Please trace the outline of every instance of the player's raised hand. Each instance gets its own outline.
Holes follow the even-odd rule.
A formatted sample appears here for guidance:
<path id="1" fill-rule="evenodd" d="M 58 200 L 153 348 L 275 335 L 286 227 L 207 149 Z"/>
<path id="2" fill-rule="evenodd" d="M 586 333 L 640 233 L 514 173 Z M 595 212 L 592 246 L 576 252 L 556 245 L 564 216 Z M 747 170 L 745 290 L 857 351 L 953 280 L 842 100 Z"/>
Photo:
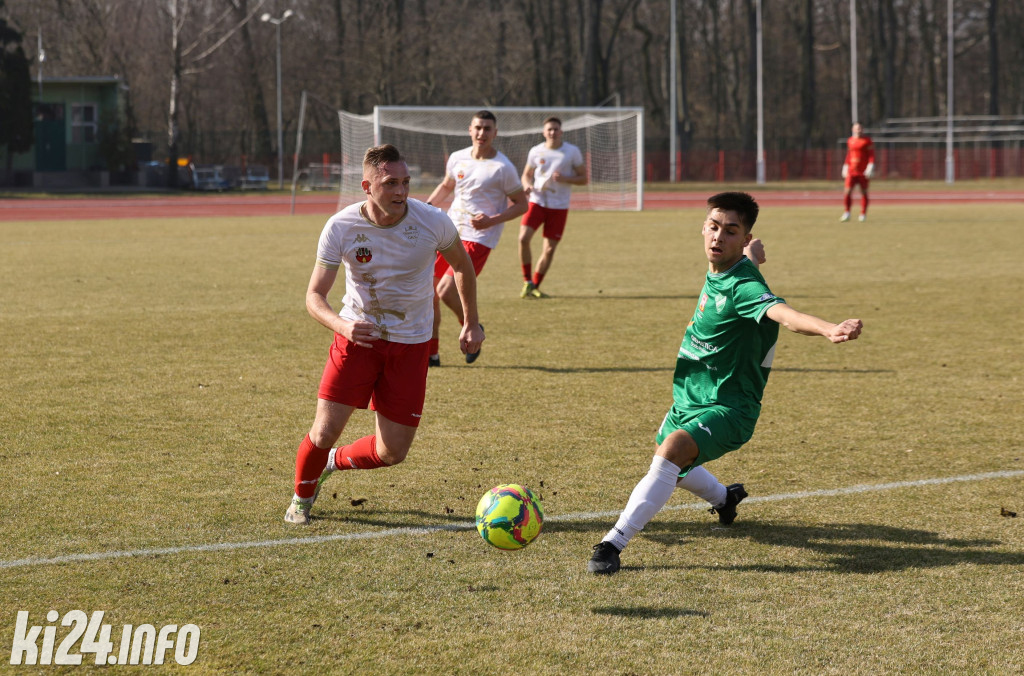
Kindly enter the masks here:
<path id="1" fill-rule="evenodd" d="M 862 321 L 858 319 L 847 319 L 834 327 L 826 337 L 833 343 L 841 343 L 857 339 L 862 331 L 863 325 Z"/>
<path id="2" fill-rule="evenodd" d="M 762 241 L 758 238 L 753 238 L 747 246 L 745 247 L 744 252 L 747 257 L 759 265 L 766 262 L 766 258 L 765 249 Z"/>

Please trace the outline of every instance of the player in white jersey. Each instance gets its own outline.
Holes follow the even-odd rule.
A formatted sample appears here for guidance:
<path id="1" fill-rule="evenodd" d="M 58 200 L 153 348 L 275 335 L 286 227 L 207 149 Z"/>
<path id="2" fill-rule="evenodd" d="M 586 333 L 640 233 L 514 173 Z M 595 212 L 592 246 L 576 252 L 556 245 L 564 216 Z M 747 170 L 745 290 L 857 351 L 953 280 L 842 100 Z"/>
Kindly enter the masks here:
<path id="1" fill-rule="evenodd" d="M 320 382 L 315 422 L 297 450 L 294 496 L 284 521 L 296 524 L 309 524 L 311 507 L 323 481 L 335 470 L 380 468 L 402 462 L 408 453 L 422 414 L 426 385 L 428 347 L 433 324 L 433 271 L 437 252 L 451 265 L 456 295 L 467 321 L 459 337 L 463 353 L 479 352 L 483 336 L 477 313 L 475 272 L 452 221 L 440 210 L 409 197 L 409 169 L 394 145 L 371 147 L 364 156 L 362 187 L 369 199 L 345 208 L 328 220 L 319 240 L 316 263 L 306 293 L 306 306 L 312 316 L 336 335 Z M 369 405 L 376 413 L 376 432 L 337 449 L 333 448 L 353 411 Z M 340 312 L 335 312 L 326 298 L 344 266 L 346 289 Z"/>
<path id="2" fill-rule="evenodd" d="M 544 120 L 543 131 L 545 142 L 531 148 L 520 180 L 529 197 L 529 207 L 521 222 L 519 238 L 519 251 L 524 281 L 521 298 L 546 298 L 539 288 L 551 264 L 554 253 L 563 235 L 570 204 L 571 186 L 587 185 L 588 179 L 582 155 L 578 147 L 562 140 L 563 134 L 561 120 L 555 116 Z M 532 254 L 530 245 L 534 234 L 543 225 L 544 249 L 531 276 Z"/>
<path id="3" fill-rule="evenodd" d="M 497 246 L 505 223 L 525 213 L 527 206 L 527 197 L 521 186 L 518 172 L 506 156 L 493 146 L 497 133 L 497 120 L 491 111 L 481 110 L 473 116 L 469 129 L 473 146 L 453 153 L 447 162 L 445 178 L 434 190 L 428 199 L 427 204 L 440 204 L 454 194 L 448 213 L 458 228 L 465 247 L 473 262 L 475 273 L 479 275 L 491 250 Z M 438 338 L 441 319 L 440 302 L 444 302 L 455 314 L 459 322 L 464 325 L 465 321 L 455 289 L 450 268 L 439 256 L 435 270 L 436 291 L 433 335 L 431 339 L 430 366 L 440 366 Z M 466 353 L 466 363 L 473 363 L 479 355 L 478 351 Z"/>

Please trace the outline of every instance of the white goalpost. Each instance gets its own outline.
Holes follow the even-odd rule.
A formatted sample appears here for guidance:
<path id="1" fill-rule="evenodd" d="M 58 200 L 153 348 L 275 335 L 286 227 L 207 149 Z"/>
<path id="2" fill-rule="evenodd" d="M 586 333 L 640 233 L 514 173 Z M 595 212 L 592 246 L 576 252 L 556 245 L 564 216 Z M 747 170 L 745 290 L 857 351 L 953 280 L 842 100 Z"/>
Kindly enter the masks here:
<path id="1" fill-rule="evenodd" d="M 385 143 L 395 144 L 407 160 L 413 180 L 413 196 L 425 199 L 432 189 L 443 180 L 447 159 L 452 152 L 470 146 L 469 125 L 473 115 L 481 107 L 443 107 L 377 106 L 371 115 L 357 115 L 339 109 L 337 115 L 340 143 L 322 152 L 311 149 L 303 150 L 301 136 L 297 143 L 296 158 L 306 157 L 310 160 L 297 174 L 292 189 L 336 189 L 339 196 L 339 208 L 366 198 L 360 189 L 362 156 L 368 147 Z M 552 116 L 562 119 L 563 140 L 580 147 L 589 177 L 588 185 L 573 188 L 572 208 L 578 210 L 643 210 L 643 109 L 638 107 L 490 107 L 497 119 L 498 135 L 494 145 L 522 172 L 530 148 L 542 142 L 543 120 Z"/>

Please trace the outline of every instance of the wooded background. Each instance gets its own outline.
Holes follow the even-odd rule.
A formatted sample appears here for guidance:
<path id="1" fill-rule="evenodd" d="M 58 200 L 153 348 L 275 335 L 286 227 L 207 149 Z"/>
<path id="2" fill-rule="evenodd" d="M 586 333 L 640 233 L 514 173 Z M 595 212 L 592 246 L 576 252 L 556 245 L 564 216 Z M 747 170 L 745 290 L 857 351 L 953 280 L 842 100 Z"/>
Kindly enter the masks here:
<path id="1" fill-rule="evenodd" d="M 118 75 L 126 86 L 126 124 L 120 136 L 152 140 L 159 155 L 195 155 L 205 161 L 225 161 L 225 153 L 271 164 L 276 147 L 275 27 L 259 17 L 295 12 L 281 27 L 283 117 L 286 153 L 292 148 L 302 90 L 333 107 L 366 114 L 375 105 L 561 106 L 640 105 L 646 110 L 646 147 L 655 152 L 669 148 L 669 0 L 8 0 L 2 10 L 9 24 L 22 33 L 24 51 L 32 60 L 32 78 L 38 74 L 37 43 L 40 32 L 45 53 L 44 77 Z M 768 151 L 834 147 L 850 128 L 850 0 L 763 0 L 765 140 Z M 678 0 L 677 130 L 679 150 L 752 150 L 756 144 L 756 0 Z M 890 118 L 946 115 L 946 0 L 857 0 L 859 120 L 869 127 Z M 1024 116 L 1024 3 L 1019 0 L 955 0 L 955 114 Z"/>

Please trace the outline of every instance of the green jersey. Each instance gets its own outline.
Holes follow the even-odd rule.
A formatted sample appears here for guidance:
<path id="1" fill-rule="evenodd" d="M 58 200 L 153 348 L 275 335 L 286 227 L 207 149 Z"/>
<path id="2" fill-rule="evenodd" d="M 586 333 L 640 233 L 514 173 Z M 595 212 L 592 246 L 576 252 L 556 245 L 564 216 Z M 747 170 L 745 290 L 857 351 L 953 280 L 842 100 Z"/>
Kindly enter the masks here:
<path id="1" fill-rule="evenodd" d="M 674 409 L 680 412 L 697 412 L 709 406 L 726 406 L 753 424 L 760 414 L 760 403 L 771 367 L 778 337 L 779 325 L 764 315 L 771 306 L 785 301 L 772 293 L 755 265 L 745 257 L 730 269 L 721 273 L 708 273 L 695 313 L 685 332 L 679 351 L 674 376 Z"/>

